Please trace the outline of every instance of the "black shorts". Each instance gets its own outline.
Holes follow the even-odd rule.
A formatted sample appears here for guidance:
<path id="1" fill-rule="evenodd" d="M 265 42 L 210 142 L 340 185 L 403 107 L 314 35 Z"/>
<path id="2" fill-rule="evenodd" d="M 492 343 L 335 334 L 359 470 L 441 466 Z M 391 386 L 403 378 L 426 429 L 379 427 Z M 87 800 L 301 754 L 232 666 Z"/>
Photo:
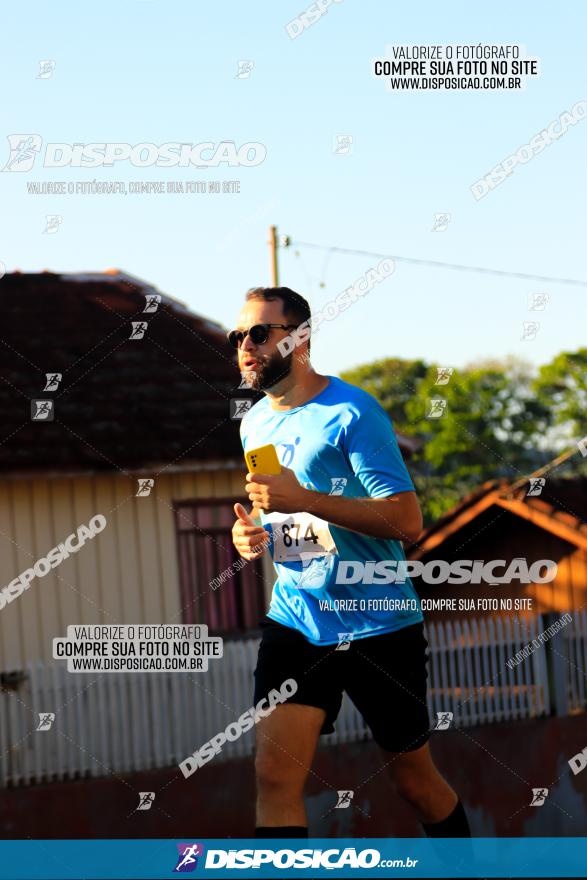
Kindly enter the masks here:
<path id="1" fill-rule="evenodd" d="M 345 691 L 370 729 L 374 739 L 381 748 L 395 752 L 411 751 L 423 746 L 430 736 L 430 722 L 426 703 L 428 647 L 421 622 L 390 633 L 351 640 L 348 650 L 336 650 L 336 645 L 314 646 L 299 632 L 265 617 L 261 623 L 262 635 L 255 672 L 254 705 L 267 696 L 271 689 L 278 690 L 286 679 L 294 678 L 299 689 L 286 701 L 322 708 L 327 714 L 320 734 L 332 733 Z"/>

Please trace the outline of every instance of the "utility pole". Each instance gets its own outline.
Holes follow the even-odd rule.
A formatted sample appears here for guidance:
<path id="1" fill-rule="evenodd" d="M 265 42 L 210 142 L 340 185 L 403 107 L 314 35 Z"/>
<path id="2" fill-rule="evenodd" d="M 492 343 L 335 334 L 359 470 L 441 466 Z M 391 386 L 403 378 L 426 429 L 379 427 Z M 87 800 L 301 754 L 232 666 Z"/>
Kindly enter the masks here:
<path id="1" fill-rule="evenodd" d="M 278 256 L 277 258 L 277 227 L 273 225 L 269 227 L 269 240 L 271 271 L 271 287 L 278 287 L 279 285 Z"/>

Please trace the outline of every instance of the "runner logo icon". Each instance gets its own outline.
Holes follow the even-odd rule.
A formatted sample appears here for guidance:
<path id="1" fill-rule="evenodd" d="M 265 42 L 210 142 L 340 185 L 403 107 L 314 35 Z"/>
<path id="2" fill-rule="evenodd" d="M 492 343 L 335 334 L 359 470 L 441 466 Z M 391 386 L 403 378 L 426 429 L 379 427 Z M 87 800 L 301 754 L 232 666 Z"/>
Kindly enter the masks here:
<path id="1" fill-rule="evenodd" d="M 199 857 L 203 856 L 203 845 L 198 843 L 177 843 L 178 853 L 178 861 L 173 872 L 193 872 L 197 866 Z"/>

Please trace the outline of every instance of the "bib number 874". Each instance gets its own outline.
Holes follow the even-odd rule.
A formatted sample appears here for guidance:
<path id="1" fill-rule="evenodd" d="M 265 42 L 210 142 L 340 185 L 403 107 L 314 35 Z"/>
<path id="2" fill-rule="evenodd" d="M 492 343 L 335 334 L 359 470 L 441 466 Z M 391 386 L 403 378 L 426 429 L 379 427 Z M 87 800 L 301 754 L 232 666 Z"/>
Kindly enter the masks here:
<path id="1" fill-rule="evenodd" d="M 299 535 L 301 524 L 296 522 L 289 524 L 283 524 L 282 529 L 284 547 L 293 547 L 294 539 L 296 548 L 300 545 Z M 302 541 L 311 541 L 314 545 L 318 543 L 318 538 L 313 529 L 311 521 L 307 527 Z M 291 533 L 295 530 L 295 538 L 293 538 Z"/>

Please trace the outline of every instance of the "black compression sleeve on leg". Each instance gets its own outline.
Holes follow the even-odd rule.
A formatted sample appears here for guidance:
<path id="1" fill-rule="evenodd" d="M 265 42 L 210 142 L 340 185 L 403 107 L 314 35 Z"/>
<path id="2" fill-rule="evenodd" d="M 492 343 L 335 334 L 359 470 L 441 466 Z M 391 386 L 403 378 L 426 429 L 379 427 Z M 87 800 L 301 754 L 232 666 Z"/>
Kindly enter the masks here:
<path id="1" fill-rule="evenodd" d="M 265 826 L 258 826 L 255 830 L 255 838 L 308 838 L 308 828 L 304 826 L 275 826 L 271 827 Z"/>
<path id="2" fill-rule="evenodd" d="M 432 823 L 421 823 L 424 830 L 427 836 L 433 838 L 458 838 L 471 837 L 471 833 L 466 814 L 464 808 L 460 799 L 459 799 L 454 809 L 450 815 L 440 822 Z"/>

